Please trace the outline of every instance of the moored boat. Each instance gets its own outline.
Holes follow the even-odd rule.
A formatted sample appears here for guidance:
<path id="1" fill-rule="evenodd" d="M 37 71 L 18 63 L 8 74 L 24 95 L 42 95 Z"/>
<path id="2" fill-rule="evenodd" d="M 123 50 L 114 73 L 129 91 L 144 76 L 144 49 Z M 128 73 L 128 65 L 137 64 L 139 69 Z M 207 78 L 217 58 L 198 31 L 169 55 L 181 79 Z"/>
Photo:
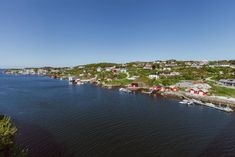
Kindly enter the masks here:
<path id="1" fill-rule="evenodd" d="M 185 99 L 181 101 L 178 103 L 184 104 L 188 104 L 189 105 L 193 104 L 193 101 Z"/>
<path id="2" fill-rule="evenodd" d="M 121 92 L 125 92 L 130 93 L 131 91 L 131 90 L 124 88 L 120 88 L 119 91 Z"/>

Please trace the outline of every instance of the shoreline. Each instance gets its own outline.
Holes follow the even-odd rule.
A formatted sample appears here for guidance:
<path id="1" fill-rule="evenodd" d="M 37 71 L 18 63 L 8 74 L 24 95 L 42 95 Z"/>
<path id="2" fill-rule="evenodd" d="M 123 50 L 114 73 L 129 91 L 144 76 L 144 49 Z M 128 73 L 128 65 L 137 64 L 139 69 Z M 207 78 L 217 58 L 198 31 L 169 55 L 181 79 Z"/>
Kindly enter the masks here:
<path id="1" fill-rule="evenodd" d="M 81 80 L 81 82 L 86 83 L 92 84 L 98 87 L 109 89 L 117 89 L 124 88 L 130 90 L 131 92 L 135 92 L 152 96 L 157 95 L 164 96 L 162 97 L 168 98 L 172 98 L 180 100 L 187 99 L 192 99 L 204 102 L 205 103 L 211 103 L 217 106 L 224 105 L 229 107 L 233 109 L 235 109 L 235 99 L 233 100 L 228 100 L 228 98 L 219 96 L 201 96 L 181 91 L 174 91 L 155 92 L 153 95 L 150 91 L 149 93 L 149 88 L 145 87 L 137 87 L 135 88 L 122 85 L 118 85 L 104 84 L 97 82 L 92 79 L 88 80 Z M 51 79 L 58 79 L 56 80 L 63 78 L 63 80 L 69 80 L 65 77 L 53 77 L 46 75 L 28 75 L 31 76 L 45 76 Z M 80 86 L 78 85 L 73 85 L 76 86 Z"/>
<path id="2" fill-rule="evenodd" d="M 187 99 L 192 99 L 204 102 L 205 103 L 211 103 L 217 106 L 224 105 L 229 107 L 233 109 L 235 109 L 235 101 L 226 99 L 219 96 L 203 96 L 192 94 L 186 92 L 180 91 L 173 92 L 168 91 L 162 92 L 156 92 L 156 94 L 152 94 L 151 92 L 147 92 L 145 91 L 149 88 L 141 88 L 139 87 L 138 89 L 132 90 L 129 88 L 125 86 L 100 85 L 97 86 L 100 87 L 110 89 L 114 89 L 125 88 L 131 90 L 131 92 L 137 92 L 143 94 L 149 95 L 151 96 L 158 95 L 162 96 L 166 98 L 172 98 L 180 100 Z"/>

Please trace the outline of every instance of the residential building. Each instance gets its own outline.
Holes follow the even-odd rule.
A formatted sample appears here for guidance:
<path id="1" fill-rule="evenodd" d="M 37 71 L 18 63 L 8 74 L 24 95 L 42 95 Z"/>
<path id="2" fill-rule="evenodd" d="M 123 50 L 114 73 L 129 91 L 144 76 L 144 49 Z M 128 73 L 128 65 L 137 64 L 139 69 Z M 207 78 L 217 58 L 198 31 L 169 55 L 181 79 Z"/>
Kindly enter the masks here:
<path id="1" fill-rule="evenodd" d="M 152 74 L 147 77 L 150 79 L 159 79 L 159 75 L 155 74 Z"/>
<path id="2" fill-rule="evenodd" d="M 226 86 L 235 87 L 235 79 L 221 79 L 220 81 L 219 79 L 219 84 Z"/>

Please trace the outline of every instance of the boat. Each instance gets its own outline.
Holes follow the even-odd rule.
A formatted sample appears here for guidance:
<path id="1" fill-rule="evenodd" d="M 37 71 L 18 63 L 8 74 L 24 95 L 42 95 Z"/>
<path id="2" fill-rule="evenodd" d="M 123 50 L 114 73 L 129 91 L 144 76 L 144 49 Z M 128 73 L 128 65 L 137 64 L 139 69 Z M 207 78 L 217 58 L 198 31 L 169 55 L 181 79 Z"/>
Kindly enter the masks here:
<path id="1" fill-rule="evenodd" d="M 76 85 L 83 85 L 84 83 L 79 81 L 79 82 L 76 83 Z"/>
<path id="2" fill-rule="evenodd" d="M 120 88 L 119 91 L 121 92 L 125 92 L 130 93 L 131 91 L 131 90 L 124 88 Z"/>
<path id="3" fill-rule="evenodd" d="M 190 105 L 194 103 L 194 102 L 190 100 L 185 99 L 179 102 L 179 103 L 183 104 L 187 104 Z"/>

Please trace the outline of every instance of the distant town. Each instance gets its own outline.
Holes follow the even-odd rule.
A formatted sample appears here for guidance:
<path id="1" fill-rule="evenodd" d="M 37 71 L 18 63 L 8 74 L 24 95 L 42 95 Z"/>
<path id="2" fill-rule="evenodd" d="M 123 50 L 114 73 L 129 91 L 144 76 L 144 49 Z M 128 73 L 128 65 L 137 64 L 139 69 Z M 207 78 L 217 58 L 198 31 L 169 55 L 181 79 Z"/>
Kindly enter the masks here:
<path id="1" fill-rule="evenodd" d="M 49 67 L 36 68 L 14 69 L 8 69 L 3 72 L 7 74 L 22 75 L 31 75 L 48 76 L 55 79 L 64 79 L 69 80 L 70 84 L 79 85 L 87 82 L 96 84 L 97 85 L 109 88 L 117 87 L 126 92 L 135 91 L 140 91 L 147 94 L 160 93 L 167 95 L 179 96 L 179 94 L 185 96 L 211 102 L 219 104 L 229 104 L 234 107 L 235 105 L 235 60 L 229 60 L 209 61 L 205 60 L 201 61 L 178 61 L 173 59 L 164 61 L 158 60 L 151 62 L 132 62 L 123 64 L 109 63 L 102 63 L 82 65 L 71 67 L 63 67 L 59 68 Z"/>

